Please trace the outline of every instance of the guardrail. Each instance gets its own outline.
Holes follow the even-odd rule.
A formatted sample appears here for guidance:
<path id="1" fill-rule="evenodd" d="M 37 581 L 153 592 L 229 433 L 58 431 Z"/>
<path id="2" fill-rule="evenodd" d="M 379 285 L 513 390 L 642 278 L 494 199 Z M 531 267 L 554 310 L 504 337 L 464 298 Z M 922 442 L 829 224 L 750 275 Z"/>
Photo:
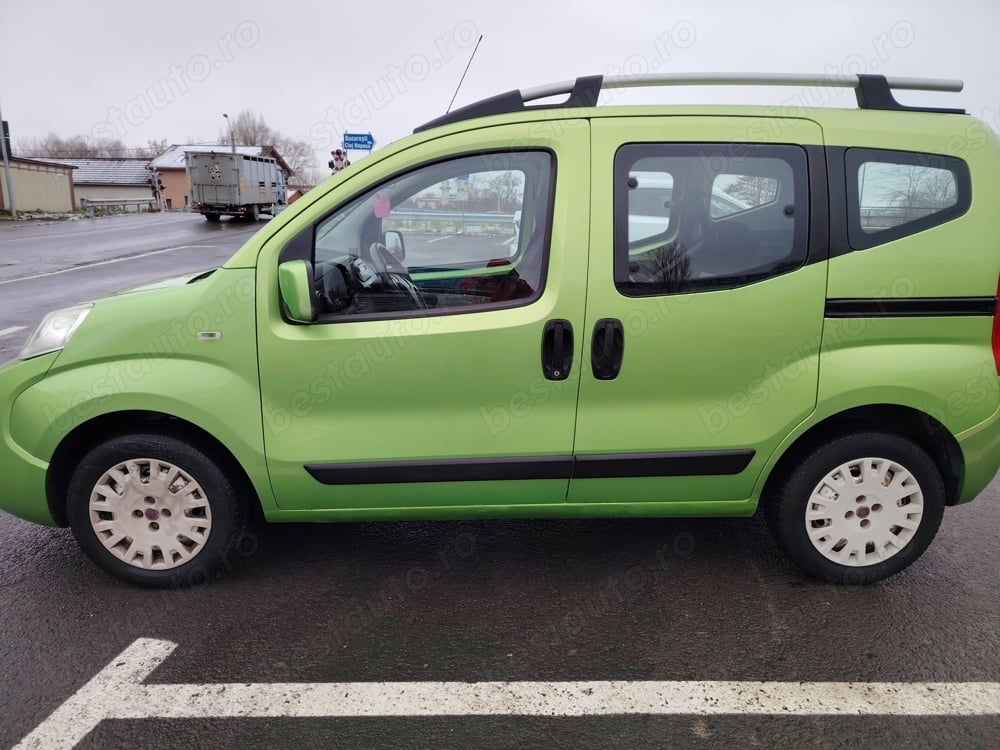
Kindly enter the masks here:
<path id="1" fill-rule="evenodd" d="M 151 211 L 156 207 L 153 198 L 145 199 L 95 199 L 81 198 L 80 203 L 82 208 L 87 209 L 88 215 L 93 218 L 95 208 L 121 206 L 124 213 L 128 206 L 136 206 L 136 213 L 140 213 L 140 206 L 149 206 Z"/>
<path id="2" fill-rule="evenodd" d="M 393 219 L 427 221 L 462 221 L 476 223 L 509 223 L 513 221 L 513 213 L 489 212 L 465 212 L 458 210 L 435 210 L 401 209 L 393 208 L 389 218 Z"/>
<path id="3" fill-rule="evenodd" d="M 924 207 L 903 206 L 899 207 L 860 207 L 860 222 L 863 229 L 880 229 L 891 228 L 903 223 L 924 217 L 943 209 L 945 207 Z"/>

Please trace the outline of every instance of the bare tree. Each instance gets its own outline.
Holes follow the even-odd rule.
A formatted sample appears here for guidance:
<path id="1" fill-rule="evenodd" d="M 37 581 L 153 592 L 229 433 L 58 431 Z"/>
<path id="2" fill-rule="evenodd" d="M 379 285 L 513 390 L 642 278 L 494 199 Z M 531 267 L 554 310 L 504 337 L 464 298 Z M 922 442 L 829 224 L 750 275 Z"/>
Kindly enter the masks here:
<path id="1" fill-rule="evenodd" d="M 293 174 L 310 181 L 314 184 L 319 180 L 315 162 L 315 155 L 309 142 L 303 139 L 297 139 L 276 133 L 272 145 L 289 166 Z"/>
<path id="2" fill-rule="evenodd" d="M 54 158 L 96 158 L 101 157 L 122 158 L 129 155 L 132 150 L 125 146 L 122 141 L 115 139 L 96 139 L 81 135 L 77 135 L 64 139 L 54 133 L 50 133 L 44 137 L 19 141 L 17 151 L 18 155 Z"/>
<path id="3" fill-rule="evenodd" d="M 316 176 L 315 155 L 308 141 L 287 136 L 271 128 L 266 122 L 262 115 L 246 108 L 229 118 L 232 129 L 232 136 L 237 145 L 273 147 L 289 166 L 293 174 L 315 180 Z M 224 143 L 229 142 L 230 134 L 228 128 L 222 128 L 220 132 L 220 141 Z"/>
<path id="4" fill-rule="evenodd" d="M 496 210 L 501 211 L 507 210 L 512 211 L 520 208 L 521 200 L 520 200 L 523 190 L 523 175 L 518 171 L 504 170 L 495 173 L 488 181 L 488 191 L 496 201 Z"/>
<path id="5" fill-rule="evenodd" d="M 135 150 L 135 155 L 139 157 L 152 159 L 158 156 L 168 149 L 168 144 L 167 139 L 161 139 L 157 140 L 149 139 L 145 147 L 140 147 Z"/>
<path id="6" fill-rule="evenodd" d="M 728 194 L 740 199 L 749 206 L 758 206 L 771 202 L 777 195 L 777 180 L 771 178 L 746 175 L 741 175 L 737 180 L 723 189 Z"/>
<path id="7" fill-rule="evenodd" d="M 957 187 L 953 173 L 948 170 L 920 165 L 910 165 L 890 163 L 868 162 L 862 165 L 859 175 L 860 206 L 862 226 L 867 230 L 877 230 L 891 227 L 929 215 L 955 204 L 957 200 Z"/>
<path id="8" fill-rule="evenodd" d="M 956 186 L 953 174 L 949 170 L 912 165 L 894 165 L 886 171 L 892 181 L 888 184 L 897 186 L 884 192 L 892 205 L 915 209 L 938 210 L 956 203 Z"/>
<path id="9" fill-rule="evenodd" d="M 267 124 L 262 115 L 258 114 L 251 110 L 245 108 L 235 115 L 228 118 L 236 145 L 259 146 L 269 146 L 274 144 L 276 134 Z M 220 132 L 220 140 L 228 143 L 230 136 L 229 129 L 224 127 Z"/>
<path id="10" fill-rule="evenodd" d="M 635 281 L 667 293 L 681 291 L 685 289 L 691 277 L 691 262 L 687 251 L 682 244 L 676 241 L 672 241 L 650 251 L 647 256 L 649 260 L 639 265 L 640 267 L 635 274 Z"/>

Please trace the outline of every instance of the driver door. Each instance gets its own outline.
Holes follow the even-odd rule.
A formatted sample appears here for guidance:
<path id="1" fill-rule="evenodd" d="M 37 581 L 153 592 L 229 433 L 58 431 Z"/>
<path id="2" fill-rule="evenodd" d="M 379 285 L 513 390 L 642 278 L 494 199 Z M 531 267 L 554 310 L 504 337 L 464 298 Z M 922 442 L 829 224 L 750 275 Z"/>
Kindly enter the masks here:
<path id="1" fill-rule="evenodd" d="M 334 512 L 378 508 L 402 516 L 407 508 L 440 508 L 442 517 L 455 507 L 565 503 L 571 469 L 586 283 L 588 224 L 572 217 L 586 214 L 589 202 L 589 146 L 587 122 L 561 122 L 559 133 L 531 137 L 517 125 L 478 131 L 474 146 L 466 134 L 420 144 L 426 159 L 416 167 L 408 150 L 385 159 L 337 187 L 268 242 L 260 256 L 258 298 L 260 375 L 267 461 L 278 505 L 283 510 Z M 296 257 L 311 262 L 322 309 L 312 325 L 296 325 L 283 317 L 274 278 L 278 263 Z M 544 361 L 557 347 L 563 367 Z"/>

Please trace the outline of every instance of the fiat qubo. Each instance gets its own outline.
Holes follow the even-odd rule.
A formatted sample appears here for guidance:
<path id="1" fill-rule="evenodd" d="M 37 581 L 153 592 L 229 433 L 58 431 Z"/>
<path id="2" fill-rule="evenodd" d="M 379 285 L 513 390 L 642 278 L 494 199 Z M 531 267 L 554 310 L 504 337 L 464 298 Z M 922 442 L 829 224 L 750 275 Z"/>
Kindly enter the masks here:
<path id="1" fill-rule="evenodd" d="M 1000 319 L 1000 141 L 987 127 L 959 110 L 903 106 L 894 90 L 958 91 L 962 82 L 874 76 L 699 76 L 644 78 L 591 77 L 492 97 L 447 114 L 326 181 L 265 226 L 219 269 L 134 289 L 47 315 L 15 361 L 0 369 L 0 505 L 22 519 L 71 528 L 82 549 L 106 572 L 139 585 L 168 586 L 203 579 L 234 556 L 250 517 L 276 522 L 523 517 L 749 516 L 761 507 L 780 546 L 808 573 L 831 582 L 870 583 L 904 570 L 929 546 L 947 507 L 970 501 L 987 487 L 1000 466 Z M 598 106 L 600 91 L 619 87 L 721 84 L 854 88 L 858 107 Z"/>

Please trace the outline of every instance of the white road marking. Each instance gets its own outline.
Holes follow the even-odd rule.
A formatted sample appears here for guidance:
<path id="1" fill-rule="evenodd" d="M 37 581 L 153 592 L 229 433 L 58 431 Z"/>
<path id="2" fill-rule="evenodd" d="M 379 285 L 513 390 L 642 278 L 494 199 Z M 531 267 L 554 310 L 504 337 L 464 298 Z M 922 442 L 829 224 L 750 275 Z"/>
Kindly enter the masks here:
<path id="1" fill-rule="evenodd" d="M 85 264 L 6 280 L 0 281 L 0 286 L 20 282 L 43 278 L 75 271 L 87 270 L 96 267 L 139 259 L 182 249 L 197 247 L 207 249 L 217 247 L 213 245 L 182 245 L 144 253 Z"/>
<path id="2" fill-rule="evenodd" d="M 460 236 L 456 234 L 446 235 L 430 240 L 427 240 L 425 244 L 431 244 L 454 237 Z"/>
<path id="3" fill-rule="evenodd" d="M 16 333 L 25 329 L 25 326 L 15 326 L 4 329 L 0 329 L 0 338 Z"/>
<path id="4" fill-rule="evenodd" d="M 703 681 L 461 682 L 253 683 L 215 684 L 142 684 L 145 679 L 175 650 L 176 644 L 164 640 L 138 639 L 57 709 L 13 750 L 73 748 L 104 719 L 292 717 L 296 718 L 513 715 L 520 716 L 570 716 L 648 714 L 668 715 L 957 716 L 1000 715 L 1000 682 L 937 683 L 896 683 Z"/>

